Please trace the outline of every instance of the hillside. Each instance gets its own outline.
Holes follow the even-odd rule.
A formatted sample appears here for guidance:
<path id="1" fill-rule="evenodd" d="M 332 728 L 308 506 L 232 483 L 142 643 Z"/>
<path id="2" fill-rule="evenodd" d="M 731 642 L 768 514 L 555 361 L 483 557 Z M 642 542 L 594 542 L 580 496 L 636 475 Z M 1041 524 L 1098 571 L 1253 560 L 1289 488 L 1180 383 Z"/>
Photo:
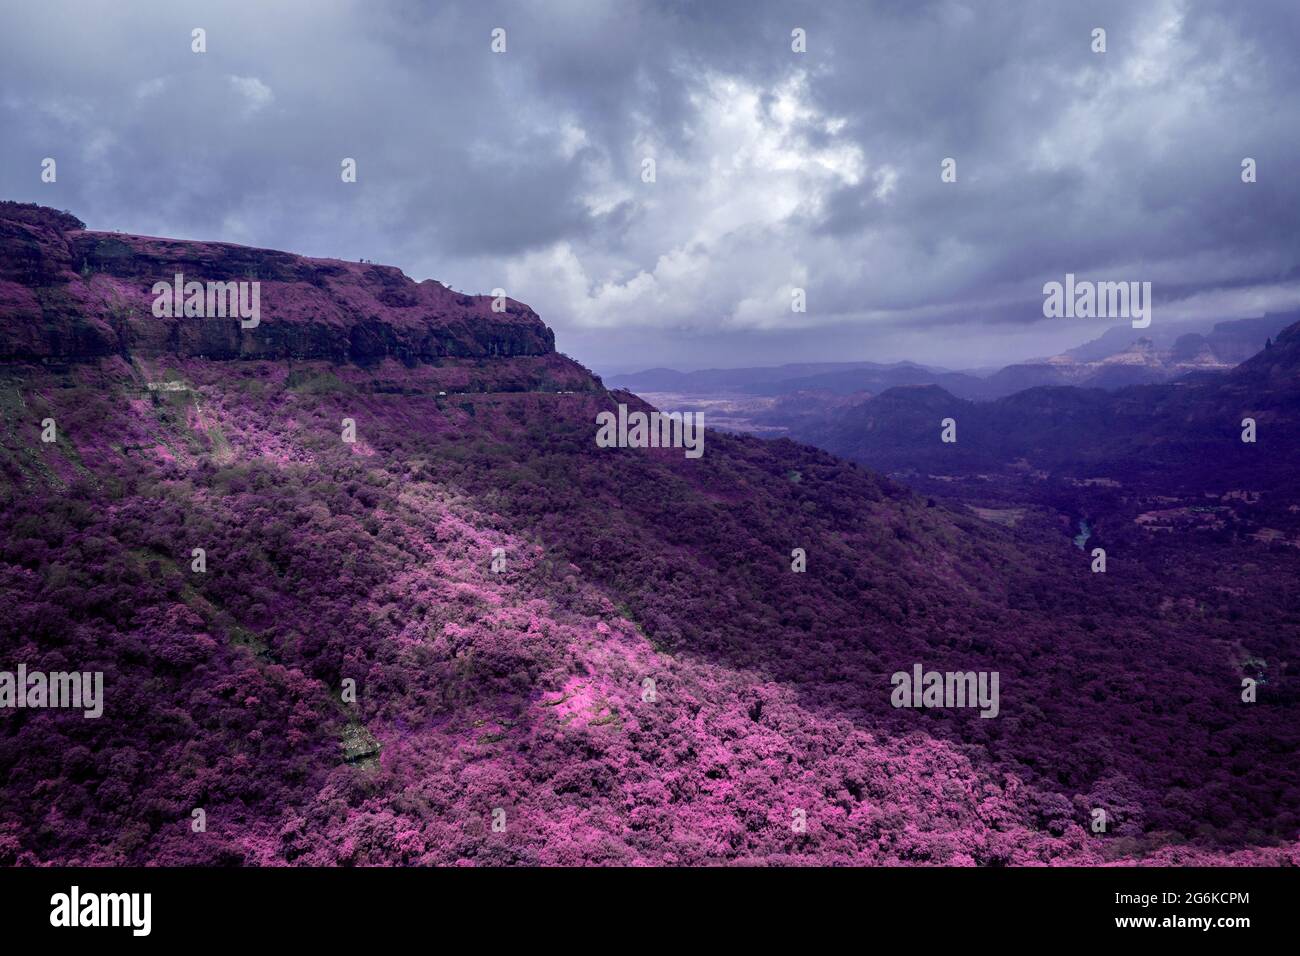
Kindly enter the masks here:
<path id="1" fill-rule="evenodd" d="M 700 460 L 673 449 L 597 448 L 595 414 L 640 400 L 612 390 L 553 347 L 553 336 L 531 309 L 512 301 L 507 312 L 390 269 L 232 246 L 86 232 L 73 217 L 12 203 L 0 208 L 0 567 L 0 666 L 104 672 L 104 717 L 26 708 L 0 716 L 0 864 L 87 863 L 359 864 L 894 863 L 1010 864 L 1131 862 L 1256 863 L 1294 860 L 1300 798 L 1295 695 L 1268 693 L 1252 708 L 1240 704 L 1241 655 L 1287 661 L 1295 638 L 1274 625 L 1296 609 L 1290 595 L 1183 610 L 1184 593 L 1135 562 L 1096 576 L 1068 541 L 988 523 L 812 447 L 709 432 Z M 263 317 L 255 329 L 231 319 L 154 319 L 149 288 L 180 268 L 201 281 L 260 277 Z M 915 665 L 1000 672 L 1000 715 L 892 708 L 890 675 Z M 1088 828 L 1097 806 L 1113 821 L 1104 835 Z M 807 551 L 807 572 L 791 572 L 793 548 Z M 1271 381 L 1277 356 L 1246 374 Z M 191 829 L 193 810 L 205 810 L 206 833 Z"/>

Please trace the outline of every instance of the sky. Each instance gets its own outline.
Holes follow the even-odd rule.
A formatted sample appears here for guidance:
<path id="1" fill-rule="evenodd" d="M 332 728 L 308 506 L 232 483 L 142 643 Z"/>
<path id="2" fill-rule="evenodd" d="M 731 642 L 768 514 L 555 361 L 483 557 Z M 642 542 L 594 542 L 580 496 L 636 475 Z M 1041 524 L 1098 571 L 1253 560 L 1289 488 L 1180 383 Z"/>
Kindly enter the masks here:
<path id="1" fill-rule="evenodd" d="M 500 288 L 539 311 L 563 351 L 603 374 L 660 366 L 688 369 L 834 360 L 915 361 L 954 368 L 988 367 L 1057 352 L 1100 335 L 1115 319 L 1044 318 L 1044 283 L 1065 278 L 1152 282 L 1153 326 L 1245 317 L 1300 305 L 1300 4 L 1294 0 L 852 1 L 572 0 L 421 2 L 414 0 L 126 0 L 0 3 L 0 197 L 68 209 L 96 229 L 231 242 L 318 256 L 379 261 L 475 294 Z M 43 159 L 56 159 L 56 182 L 41 181 Z M 356 182 L 343 182 L 343 159 L 356 160 Z M 1242 182 L 1244 158 L 1254 159 L 1256 182 Z M 193 52 L 195 28 L 205 30 L 206 53 Z M 955 181 L 943 181 L 943 160 L 955 160 Z M 1094 29 L 1105 29 L 1105 52 L 1095 52 Z M 806 311 L 793 310 L 794 289 L 803 289 Z M 504 53 L 492 50 L 495 29 L 504 30 Z"/>

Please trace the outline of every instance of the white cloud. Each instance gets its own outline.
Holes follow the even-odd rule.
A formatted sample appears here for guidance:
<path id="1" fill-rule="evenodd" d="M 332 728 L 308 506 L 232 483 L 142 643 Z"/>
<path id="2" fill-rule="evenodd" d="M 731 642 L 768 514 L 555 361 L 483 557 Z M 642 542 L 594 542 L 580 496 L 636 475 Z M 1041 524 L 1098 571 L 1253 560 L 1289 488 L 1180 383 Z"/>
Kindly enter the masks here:
<path id="1" fill-rule="evenodd" d="M 634 223 L 623 237 L 628 248 L 618 257 L 596 244 L 570 239 L 516 258 L 509 266 L 510 283 L 547 315 L 589 328 L 631 324 L 657 326 L 774 326 L 789 321 L 790 284 L 806 271 L 799 263 L 799 237 L 789 224 L 794 217 L 822 215 L 828 195 L 840 186 L 857 184 L 868 174 L 863 148 L 847 137 L 845 120 L 822 114 L 811 101 L 806 76 L 797 73 L 772 88 L 762 88 L 735 77 L 712 74 L 701 77 L 689 99 L 693 108 L 685 146 L 674 152 L 648 123 L 638 130 L 625 163 L 603 162 L 597 167 L 585 202 L 590 210 L 605 211 L 624 201 L 635 207 Z M 892 190 L 897 173 L 883 166 L 872 173 L 881 199 Z M 640 182 L 641 159 L 656 158 L 657 182 Z"/>
<path id="2" fill-rule="evenodd" d="M 168 85 L 168 78 L 160 76 L 141 82 L 136 86 L 135 93 L 135 97 L 139 100 L 147 100 L 158 96 L 165 91 Z"/>
<path id="3" fill-rule="evenodd" d="M 259 111 L 271 103 L 275 97 L 271 89 L 257 77 L 243 77 L 231 75 L 227 78 L 233 90 L 244 98 L 243 110 L 247 116 Z"/>

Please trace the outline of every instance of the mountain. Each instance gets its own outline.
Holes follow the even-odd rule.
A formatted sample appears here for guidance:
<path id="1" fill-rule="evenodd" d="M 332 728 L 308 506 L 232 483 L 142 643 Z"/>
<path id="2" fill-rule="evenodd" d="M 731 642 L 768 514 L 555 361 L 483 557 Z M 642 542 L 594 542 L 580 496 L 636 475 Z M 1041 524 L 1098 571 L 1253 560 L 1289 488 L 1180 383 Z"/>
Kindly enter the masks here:
<path id="1" fill-rule="evenodd" d="M 893 473 L 911 469 L 934 471 L 1011 468 L 1112 476 L 1130 481 L 1144 480 L 1171 487 L 1236 480 L 1291 485 L 1300 459 L 1300 366 L 1300 322 L 1283 329 L 1261 352 L 1225 374 L 1189 378 L 1161 385 L 1130 386 L 1111 391 L 1096 388 L 1034 387 L 988 403 L 967 402 L 935 386 L 891 390 L 840 410 L 829 419 L 811 420 L 796 435 L 840 455 Z M 940 420 L 950 417 L 957 422 L 957 442 L 945 445 L 940 439 Z M 1260 437 L 1257 443 L 1241 442 L 1242 419 L 1256 418 Z M 1146 345 L 1123 355 L 1150 353 Z"/>
<path id="2" fill-rule="evenodd" d="M 1052 385 L 1074 385 L 1091 388 L 1116 389 L 1134 385 L 1162 383 L 1195 372 L 1227 371 L 1260 350 L 1269 338 L 1300 319 L 1300 312 L 1270 313 L 1262 317 L 1216 323 L 1207 333 L 1188 331 L 1184 325 L 1138 332 L 1126 326 L 1113 327 L 1097 339 L 1049 359 L 1011 365 L 996 372 L 985 381 L 985 397 L 1004 397 L 1029 388 Z M 949 390 L 962 397 L 976 397 L 955 389 Z"/>
<path id="3" fill-rule="evenodd" d="M 849 363 L 827 362 L 823 363 L 795 363 L 772 367 L 749 367 L 729 369 L 710 369 L 686 372 L 665 368 L 656 368 L 637 372 L 606 376 L 612 385 L 640 392 L 681 392 L 699 394 L 727 391 L 742 391 L 758 386 L 828 373 L 867 368 L 886 368 L 864 362 Z"/>
<path id="4" fill-rule="evenodd" d="M 1113 326 L 1095 340 L 1053 357 L 1009 365 L 990 373 L 936 369 L 909 362 L 882 364 L 868 362 L 795 364 L 772 367 L 724 369 L 684 372 L 661 368 L 611 377 L 611 383 L 637 391 L 670 397 L 675 407 L 698 408 L 722 401 L 746 412 L 737 419 L 744 430 L 759 434 L 772 430 L 799 430 L 810 418 L 831 415 L 851 397 L 878 393 L 895 387 L 936 385 L 958 398 L 974 401 L 996 400 L 1033 387 L 1067 385 L 1113 390 L 1133 385 L 1160 383 L 1191 374 L 1226 371 L 1258 352 L 1269 338 L 1300 318 L 1300 313 L 1270 313 L 1262 317 L 1222 322 L 1191 332 L 1186 324 L 1137 332 L 1128 326 Z M 744 402 L 746 395 L 770 401 Z M 819 396 L 825 397 L 821 409 L 816 408 Z"/>
<path id="5" fill-rule="evenodd" d="M 1217 322 L 1207 329 L 1196 330 L 1183 323 L 1171 326 L 1157 325 L 1139 332 L 1123 325 L 1113 326 L 1096 339 L 1061 354 L 1079 363 L 1098 362 L 1129 350 L 1136 341 L 1145 340 L 1151 342 L 1157 350 L 1170 353 L 1175 362 L 1194 361 L 1207 350 L 1214 361 L 1232 366 L 1248 359 L 1261 349 L 1266 340 L 1300 319 L 1300 312 L 1268 313 L 1261 317 Z"/>
<path id="6" fill-rule="evenodd" d="M 8 323 L 0 357 L 7 360 L 76 360 L 122 354 L 153 356 L 163 354 L 212 358 L 323 359 L 366 363 L 389 358 L 408 361 L 441 357 L 544 356 L 554 352 L 553 335 L 531 309 L 508 301 L 503 312 L 493 312 L 490 296 L 465 297 L 431 280 L 416 284 L 391 267 L 308 258 L 220 243 L 184 242 L 88 231 L 71 214 L 6 202 L 0 210 L 0 303 Z M 248 330 L 222 317 L 154 317 L 154 282 L 172 283 L 176 273 L 204 281 L 259 281 L 268 314 Z"/>
<path id="7" fill-rule="evenodd" d="M 984 398 L 992 396 L 983 379 L 968 373 L 932 369 L 911 363 L 899 363 L 894 365 L 869 367 L 843 371 L 827 372 L 749 386 L 746 391 L 755 394 L 776 396 L 823 391 L 839 396 L 863 392 L 880 392 L 892 387 L 935 384 L 968 398 Z"/>
<path id="8" fill-rule="evenodd" d="M 839 397 L 863 391 L 879 391 L 898 385 L 941 383 L 954 392 L 972 397 L 987 397 L 988 393 L 979 377 L 973 374 L 935 369 L 908 362 L 885 364 L 867 362 L 790 363 L 773 367 L 757 367 L 684 372 L 660 368 L 608 377 L 612 384 L 640 392 L 681 394 L 695 396 L 740 395 L 777 397 L 801 393 L 825 392 Z"/>
<path id="9" fill-rule="evenodd" d="M 0 672 L 103 674 L 102 717 L 62 708 L 6 708 L 0 716 L 0 864 L 807 864 L 1279 863 L 1297 860 L 1296 706 L 1277 667 L 1293 652 L 1275 597 L 1173 614 L 1188 586 L 1136 563 L 1096 576 L 1068 539 L 986 521 L 812 447 L 708 431 L 698 460 L 675 448 L 605 448 L 595 442 L 598 412 L 650 409 L 554 350 L 552 334 L 526 305 L 458 295 L 385 268 L 241 247 L 89 232 L 71 215 L 6 203 L 0 226 Z M 262 320 L 152 317 L 152 287 L 182 269 L 188 281 L 261 281 Z M 917 666 L 1001 675 L 999 712 L 892 707 L 892 675 Z M 1237 698 L 1245 651 L 1268 660 L 1273 685 L 1254 708 Z M 1094 809 L 1106 810 L 1109 829 L 1093 833 Z"/>

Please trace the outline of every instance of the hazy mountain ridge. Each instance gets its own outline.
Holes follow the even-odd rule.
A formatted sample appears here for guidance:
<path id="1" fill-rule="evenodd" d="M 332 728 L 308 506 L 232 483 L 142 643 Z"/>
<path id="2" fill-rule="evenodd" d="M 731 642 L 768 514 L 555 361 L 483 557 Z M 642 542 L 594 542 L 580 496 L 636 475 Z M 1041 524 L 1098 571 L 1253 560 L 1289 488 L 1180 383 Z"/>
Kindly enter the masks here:
<path id="1" fill-rule="evenodd" d="M 1300 322 L 1283 329 L 1269 347 L 1226 373 L 1164 384 L 1131 386 L 1111 391 L 1093 388 L 1035 387 L 992 402 L 968 402 L 934 385 L 890 390 L 806 424 L 794 435 L 849 458 L 889 471 L 911 468 L 949 473 L 953 467 L 995 469 L 1023 460 L 1032 468 L 1086 470 L 1129 476 L 1145 473 L 1167 476 L 1171 481 L 1200 480 L 1205 471 L 1273 476 L 1268 480 L 1290 480 L 1300 442 L 1300 364 L 1296 357 Z M 1268 441 L 1268 451 L 1239 440 L 1244 417 L 1255 417 Z M 950 417 L 957 421 L 957 442 L 941 443 L 939 420 Z"/>
<path id="2" fill-rule="evenodd" d="M 1035 386 L 1062 385 L 1110 389 L 1163 382 L 1194 372 L 1227 371 L 1254 355 L 1274 336 L 1300 319 L 1300 311 L 1216 323 L 1208 333 L 1179 331 L 1179 325 L 1166 330 L 1144 330 L 1139 334 L 1127 328 L 1113 328 L 1096 340 L 1046 360 L 1009 366 L 987 378 L 988 398 L 1000 397 Z"/>
<path id="3" fill-rule="evenodd" d="M 1299 313 L 1273 313 L 1257 318 L 1218 322 L 1197 332 L 1181 325 L 1137 331 L 1127 326 L 1110 328 L 1097 339 L 1053 357 L 1008 365 L 988 374 L 933 368 L 911 362 L 884 364 L 868 362 L 806 363 L 780 366 L 679 372 L 671 369 L 652 369 L 644 372 L 609 376 L 611 383 L 637 391 L 674 393 L 701 398 L 735 393 L 781 399 L 791 396 L 825 394 L 841 397 L 861 393 L 879 393 L 893 387 L 937 385 L 959 398 L 975 401 L 992 401 L 1035 386 L 1060 385 L 1114 389 L 1131 385 L 1160 383 L 1194 372 L 1227 371 L 1261 350 L 1268 338 L 1300 319 Z"/>

